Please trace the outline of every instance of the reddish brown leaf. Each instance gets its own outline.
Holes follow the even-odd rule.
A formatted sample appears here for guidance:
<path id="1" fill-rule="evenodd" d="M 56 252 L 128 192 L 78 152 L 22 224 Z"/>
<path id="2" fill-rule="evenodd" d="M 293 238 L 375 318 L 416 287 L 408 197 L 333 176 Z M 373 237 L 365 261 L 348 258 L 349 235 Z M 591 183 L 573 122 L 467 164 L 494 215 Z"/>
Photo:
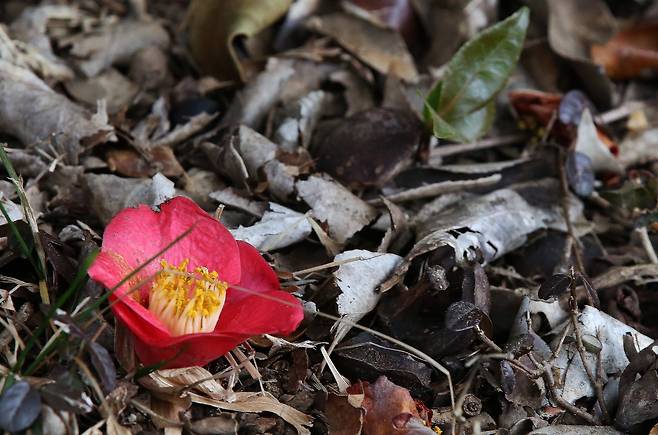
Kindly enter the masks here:
<path id="1" fill-rule="evenodd" d="M 415 400 L 411 396 L 408 390 L 389 381 L 385 376 L 380 376 L 374 384 L 365 382 L 353 385 L 347 390 L 351 394 L 363 393 L 364 397 L 361 406 L 365 411 L 363 422 L 363 431 L 364 435 L 375 434 L 385 435 L 390 434 L 433 434 L 437 434 L 431 429 L 430 422 L 431 415 L 427 413 L 425 406 L 421 406 L 422 417 Z"/>
<path id="2" fill-rule="evenodd" d="M 591 54 L 593 60 L 604 67 L 609 78 L 620 80 L 635 78 L 658 72 L 658 22 L 648 22 L 635 25 L 619 32 L 604 45 L 592 45 Z"/>

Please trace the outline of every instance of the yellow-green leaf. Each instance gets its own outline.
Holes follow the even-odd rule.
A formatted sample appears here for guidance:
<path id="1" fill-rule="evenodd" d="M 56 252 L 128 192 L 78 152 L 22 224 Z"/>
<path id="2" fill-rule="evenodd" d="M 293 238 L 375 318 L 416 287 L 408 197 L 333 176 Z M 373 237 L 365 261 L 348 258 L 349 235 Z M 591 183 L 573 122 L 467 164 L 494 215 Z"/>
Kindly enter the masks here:
<path id="1" fill-rule="evenodd" d="M 242 36 L 249 37 L 257 34 L 274 23 L 285 14 L 293 0 L 192 0 L 189 7 L 186 26 L 190 53 L 202 73 L 212 75 L 221 80 L 235 80 L 245 81 L 245 75 L 238 55 L 235 50 L 234 44 L 237 37 Z"/>

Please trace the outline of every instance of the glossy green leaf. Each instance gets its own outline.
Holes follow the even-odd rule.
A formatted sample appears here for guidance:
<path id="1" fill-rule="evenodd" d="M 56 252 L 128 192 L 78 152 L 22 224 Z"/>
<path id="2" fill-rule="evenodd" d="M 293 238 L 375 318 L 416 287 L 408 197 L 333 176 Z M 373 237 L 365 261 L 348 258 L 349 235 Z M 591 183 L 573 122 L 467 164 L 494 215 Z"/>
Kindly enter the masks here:
<path id="1" fill-rule="evenodd" d="M 425 117 L 428 122 L 432 122 L 434 134 L 441 138 L 455 140 L 472 141 L 486 132 L 490 126 L 494 113 L 493 101 L 496 95 L 504 86 L 515 67 L 522 49 L 529 20 L 529 10 L 524 7 L 505 20 L 485 30 L 464 45 L 455 55 L 449 64 L 444 78 L 433 87 L 426 99 Z"/>

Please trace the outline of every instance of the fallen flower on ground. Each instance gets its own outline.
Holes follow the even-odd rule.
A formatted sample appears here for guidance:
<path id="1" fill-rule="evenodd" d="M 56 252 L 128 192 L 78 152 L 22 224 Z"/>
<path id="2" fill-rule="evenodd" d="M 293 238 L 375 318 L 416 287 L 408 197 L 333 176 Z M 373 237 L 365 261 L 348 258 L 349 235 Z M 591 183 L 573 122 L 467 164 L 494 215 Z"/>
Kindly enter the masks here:
<path id="1" fill-rule="evenodd" d="M 203 365 L 223 355 L 251 336 L 266 334 L 288 334 L 294 331 L 303 318 L 302 307 L 295 297 L 281 290 L 276 274 L 253 246 L 241 241 L 236 241 L 224 226 L 187 198 L 177 197 L 161 205 L 159 213 L 145 205 L 125 209 L 115 216 L 105 230 L 101 252 L 89 270 L 89 276 L 109 289 L 117 287 L 110 296 L 111 307 L 118 320 L 124 324 L 134 337 L 136 353 L 143 364 L 149 365 L 161 362 L 168 368 Z M 144 265 L 146 261 L 164 249 L 162 256 Z M 170 243 L 189 230 L 188 234 L 165 250 Z M 121 281 L 137 269 L 136 273 L 120 286 Z"/>

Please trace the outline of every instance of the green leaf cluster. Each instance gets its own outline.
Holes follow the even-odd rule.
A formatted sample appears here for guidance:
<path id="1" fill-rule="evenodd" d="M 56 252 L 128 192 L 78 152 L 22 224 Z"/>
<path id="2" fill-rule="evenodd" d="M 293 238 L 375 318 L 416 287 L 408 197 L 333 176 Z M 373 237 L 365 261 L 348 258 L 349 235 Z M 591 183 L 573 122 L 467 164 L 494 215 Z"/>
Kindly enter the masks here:
<path id="1" fill-rule="evenodd" d="M 426 98 L 424 114 L 427 123 L 431 125 L 435 136 L 443 139 L 470 142 L 483 135 L 490 128 L 495 112 L 494 99 L 496 95 L 504 86 L 515 67 L 522 49 L 529 21 L 529 9 L 524 7 L 506 19 L 486 29 L 462 46 L 449 63 L 444 78 L 436 83 Z"/>

